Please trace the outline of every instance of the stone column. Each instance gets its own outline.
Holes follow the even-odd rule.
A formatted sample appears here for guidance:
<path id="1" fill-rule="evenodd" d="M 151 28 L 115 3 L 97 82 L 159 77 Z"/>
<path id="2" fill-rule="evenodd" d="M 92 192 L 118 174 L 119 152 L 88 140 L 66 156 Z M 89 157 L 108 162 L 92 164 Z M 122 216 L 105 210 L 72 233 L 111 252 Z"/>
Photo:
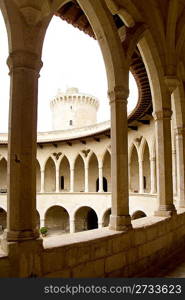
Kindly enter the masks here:
<path id="1" fill-rule="evenodd" d="M 119 86 L 115 87 L 113 91 L 109 92 L 110 105 L 111 109 L 111 169 L 112 191 L 112 204 L 109 229 L 120 231 L 125 230 L 131 227 L 131 219 L 129 213 L 128 175 L 128 132 L 127 109 L 127 103 L 128 91 L 125 91 L 123 87 Z"/>
<path id="2" fill-rule="evenodd" d="M 156 158 L 154 157 L 153 156 L 150 160 L 150 171 L 151 185 L 151 189 L 150 193 L 153 194 L 155 194 L 157 190 L 156 187 Z"/>
<path id="3" fill-rule="evenodd" d="M 103 222 L 98 222 L 98 228 L 103 228 Z"/>
<path id="4" fill-rule="evenodd" d="M 74 219 L 70 219 L 70 233 L 75 233 L 75 220 Z"/>
<path id="5" fill-rule="evenodd" d="M 99 191 L 97 191 L 102 193 L 103 191 L 103 166 L 101 165 L 99 165 Z"/>
<path id="6" fill-rule="evenodd" d="M 59 193 L 60 191 L 60 171 L 59 167 L 56 167 L 56 193 Z"/>
<path id="7" fill-rule="evenodd" d="M 45 192 L 44 185 L 45 171 L 44 169 L 41 169 L 41 191 L 39 192 L 44 193 Z"/>
<path id="8" fill-rule="evenodd" d="M 173 194 L 176 195 L 177 195 L 177 170 L 176 165 L 177 167 L 176 162 L 176 151 L 174 148 L 172 151 L 172 165 L 173 181 Z"/>
<path id="9" fill-rule="evenodd" d="M 129 192 L 131 192 L 131 163 L 129 163 L 128 166 L 128 181 L 129 183 L 128 182 L 129 186 Z"/>
<path id="10" fill-rule="evenodd" d="M 183 127 L 179 127 L 177 128 L 176 129 L 176 150 L 177 168 L 177 188 L 178 202 L 178 206 L 181 207 L 185 207 L 185 128 Z"/>
<path id="11" fill-rule="evenodd" d="M 142 194 L 144 193 L 144 188 L 143 173 L 143 160 L 139 160 L 139 193 Z"/>
<path id="12" fill-rule="evenodd" d="M 85 166 L 85 192 L 88 193 L 89 191 L 89 167 L 87 166 Z"/>
<path id="13" fill-rule="evenodd" d="M 37 145 L 37 110 L 38 84 L 39 72 L 42 66 L 42 64 L 38 56 L 34 53 L 22 50 L 18 50 L 11 53 L 7 61 L 10 69 L 11 84 L 9 116 L 8 155 L 8 195 L 7 199 L 8 205 L 8 223 L 6 237 L 7 241 L 16 241 L 33 240 L 39 237 L 39 233 L 36 224 L 36 170 L 35 166 Z"/>
<path id="14" fill-rule="evenodd" d="M 70 192 L 73 193 L 74 191 L 74 168 L 70 168 Z"/>
<path id="15" fill-rule="evenodd" d="M 160 216 L 169 216 L 176 212 L 175 207 L 173 203 L 173 197 L 172 174 L 172 154 L 171 131 L 171 119 L 172 111 L 168 108 L 164 108 L 163 111 L 157 111 L 153 113 L 154 118 L 155 122 L 156 140 L 157 160 L 157 171 L 158 177 L 157 175 L 158 185 L 157 183 L 158 189 L 158 201 L 159 205 L 158 209 L 155 213 L 155 215 Z"/>

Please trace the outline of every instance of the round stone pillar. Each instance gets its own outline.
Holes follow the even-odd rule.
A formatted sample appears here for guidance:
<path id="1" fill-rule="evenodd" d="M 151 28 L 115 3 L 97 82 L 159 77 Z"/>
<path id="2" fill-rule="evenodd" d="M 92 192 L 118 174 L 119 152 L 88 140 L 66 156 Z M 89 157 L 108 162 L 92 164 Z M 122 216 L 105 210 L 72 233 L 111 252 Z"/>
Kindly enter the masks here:
<path id="1" fill-rule="evenodd" d="M 171 131 L 171 120 L 172 112 L 170 108 L 166 108 L 161 111 L 157 111 L 153 113 L 154 118 L 155 122 L 156 140 L 157 160 L 157 175 L 158 185 L 157 183 L 158 189 L 158 205 L 159 205 L 158 209 L 155 213 L 155 215 L 160 216 L 169 216 L 177 211 L 173 203 L 173 192 L 172 169 L 172 154 Z"/>
<path id="2" fill-rule="evenodd" d="M 128 92 L 124 90 L 124 88 L 120 86 L 116 86 L 114 90 L 109 93 L 110 104 L 111 110 L 111 169 L 112 191 L 112 204 L 109 229 L 120 231 L 125 230 L 131 227 L 131 219 L 129 213 L 129 203 L 128 180 L 128 132 L 127 109 L 127 102 Z"/>
<path id="3" fill-rule="evenodd" d="M 19 241 L 35 239 L 39 237 L 39 233 L 36 224 L 36 170 L 35 166 L 37 143 L 37 110 L 38 84 L 39 72 L 42 66 L 42 63 L 39 57 L 34 53 L 27 51 L 18 50 L 11 53 L 7 61 L 10 71 L 11 81 L 10 104 L 9 113 L 8 156 L 8 195 L 7 199 L 8 205 L 8 223 L 6 235 L 6 239 L 9 241 Z"/>
<path id="4" fill-rule="evenodd" d="M 179 127 L 177 128 L 176 129 L 176 152 L 177 170 L 177 187 L 178 205 L 179 207 L 184 208 L 185 206 L 185 128 L 183 127 Z"/>

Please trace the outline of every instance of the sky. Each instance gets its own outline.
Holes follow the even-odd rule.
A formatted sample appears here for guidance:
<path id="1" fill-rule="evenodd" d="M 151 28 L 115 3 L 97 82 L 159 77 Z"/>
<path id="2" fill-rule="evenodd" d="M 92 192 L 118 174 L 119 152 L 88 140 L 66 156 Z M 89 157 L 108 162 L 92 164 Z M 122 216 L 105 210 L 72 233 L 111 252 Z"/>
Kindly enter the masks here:
<path id="1" fill-rule="evenodd" d="M 58 90 L 64 91 L 70 87 L 77 87 L 80 92 L 90 94 L 98 98 L 100 103 L 100 107 L 98 113 L 98 122 L 102 122 L 110 119 L 110 109 L 107 96 L 107 80 L 104 62 L 98 42 L 84 33 L 63 21 L 58 17 L 53 17 L 47 31 L 44 43 L 42 56 L 43 66 L 40 73 L 39 83 L 38 106 L 38 131 L 47 131 L 52 130 L 51 123 L 50 100 L 56 96 Z M 3 18 L 0 12 L 0 132 L 8 132 L 8 116 L 9 88 L 10 82 L 6 60 L 8 56 L 8 44 L 6 30 Z M 135 80 L 131 74 L 129 86 L 130 92 L 128 103 L 128 111 L 132 110 L 136 105 L 138 97 L 138 92 Z"/>

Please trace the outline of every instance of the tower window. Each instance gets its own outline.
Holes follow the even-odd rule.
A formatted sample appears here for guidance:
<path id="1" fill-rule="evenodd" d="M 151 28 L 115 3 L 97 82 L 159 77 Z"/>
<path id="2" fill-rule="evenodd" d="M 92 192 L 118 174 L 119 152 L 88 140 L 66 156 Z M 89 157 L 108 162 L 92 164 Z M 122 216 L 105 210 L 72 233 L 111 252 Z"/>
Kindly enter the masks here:
<path id="1" fill-rule="evenodd" d="M 70 106 L 71 111 L 72 110 L 72 106 Z"/>
<path id="2" fill-rule="evenodd" d="M 71 126 L 73 125 L 73 121 L 71 119 L 69 122 L 70 127 Z"/>

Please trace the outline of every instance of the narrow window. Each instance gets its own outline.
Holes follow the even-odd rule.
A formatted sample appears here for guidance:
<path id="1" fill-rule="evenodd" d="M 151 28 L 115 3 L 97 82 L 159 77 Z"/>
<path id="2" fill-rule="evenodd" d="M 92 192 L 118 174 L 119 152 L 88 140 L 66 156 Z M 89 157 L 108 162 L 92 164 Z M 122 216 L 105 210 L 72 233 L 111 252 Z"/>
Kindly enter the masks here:
<path id="1" fill-rule="evenodd" d="M 69 122 L 70 127 L 71 126 L 73 125 L 73 121 L 71 119 Z"/>
<path id="2" fill-rule="evenodd" d="M 146 176 L 144 176 L 143 179 L 144 191 L 146 188 Z"/>
<path id="3" fill-rule="evenodd" d="M 60 184 L 61 182 L 60 186 L 61 184 L 61 190 L 64 190 L 64 176 L 61 176 L 61 181 Z"/>

